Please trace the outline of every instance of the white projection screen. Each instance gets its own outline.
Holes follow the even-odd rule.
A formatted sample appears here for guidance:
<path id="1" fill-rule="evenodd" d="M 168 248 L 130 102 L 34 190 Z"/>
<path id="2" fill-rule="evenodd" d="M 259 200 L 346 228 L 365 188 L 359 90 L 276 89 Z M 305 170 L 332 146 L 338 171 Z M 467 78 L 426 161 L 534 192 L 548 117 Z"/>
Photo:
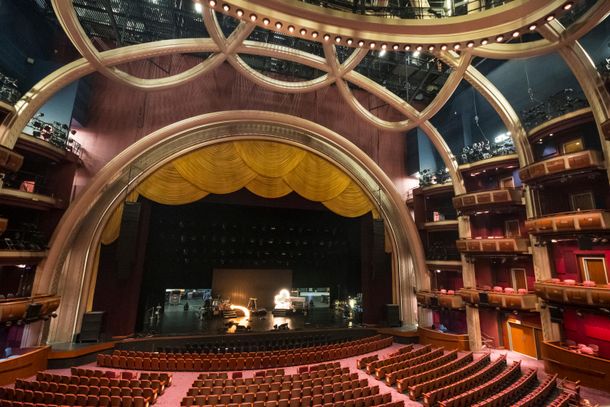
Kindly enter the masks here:
<path id="1" fill-rule="evenodd" d="M 282 289 L 286 289 L 290 290 L 292 287 L 292 270 L 286 269 L 213 269 L 212 290 L 214 296 L 221 295 L 223 299 L 229 298 L 233 304 L 238 305 L 247 306 L 249 298 L 257 298 L 258 307 L 272 310 L 274 306 L 274 296 Z"/>

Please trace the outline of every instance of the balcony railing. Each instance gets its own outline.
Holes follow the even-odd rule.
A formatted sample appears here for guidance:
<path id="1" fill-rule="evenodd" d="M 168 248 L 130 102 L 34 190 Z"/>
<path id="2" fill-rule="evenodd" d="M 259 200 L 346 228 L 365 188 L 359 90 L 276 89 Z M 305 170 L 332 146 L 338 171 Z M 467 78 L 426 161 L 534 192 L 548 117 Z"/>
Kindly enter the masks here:
<path id="1" fill-rule="evenodd" d="M 518 205 L 522 204 L 522 189 L 498 189 L 460 195 L 453 198 L 453 205 L 457 210 L 474 209 L 481 206 L 498 205 Z"/>
<path id="2" fill-rule="evenodd" d="M 537 298 L 536 294 L 527 292 L 527 293 L 486 290 L 468 288 L 464 288 L 458 292 L 465 303 L 471 304 L 477 306 L 486 306 L 517 310 L 535 310 L 537 306 Z"/>
<path id="3" fill-rule="evenodd" d="M 461 239 L 456 241 L 456 245 L 459 252 L 466 253 L 523 253 L 529 251 L 530 243 L 529 239 L 523 238 L 493 238 L 491 239 Z"/>
<path id="4" fill-rule="evenodd" d="M 462 297 L 451 290 L 446 292 L 436 291 L 432 292 L 428 291 L 421 291 L 417 292 L 416 296 L 418 304 L 429 307 L 438 307 L 450 309 L 462 309 L 464 305 L 463 302 Z"/>
<path id="5" fill-rule="evenodd" d="M 604 166 L 602 154 L 598 151 L 592 150 L 584 150 L 578 152 L 557 156 L 541 161 L 535 163 L 522 168 L 519 172 L 521 180 L 525 183 L 531 183 L 552 175 L 556 175 L 571 171 L 587 169 L 603 169 Z"/>
<path id="6" fill-rule="evenodd" d="M 44 295 L 25 298 L 10 298 L 0 300 L 0 322 L 17 321 L 31 322 L 48 316 L 54 312 L 58 307 L 60 302 L 60 297 L 53 295 Z"/>
<path id="7" fill-rule="evenodd" d="M 538 296 L 546 301 L 558 303 L 566 303 L 578 305 L 610 307 L 610 285 L 597 285 L 589 281 L 588 285 L 579 284 L 570 279 L 563 282 L 554 279 L 547 281 L 535 283 L 535 291 Z"/>
<path id="8" fill-rule="evenodd" d="M 530 219 L 525 221 L 525 227 L 528 233 L 534 234 L 555 233 L 578 231 L 582 230 L 585 231 L 610 229 L 610 212 L 605 210 L 589 210 L 587 211 L 564 212 Z"/>

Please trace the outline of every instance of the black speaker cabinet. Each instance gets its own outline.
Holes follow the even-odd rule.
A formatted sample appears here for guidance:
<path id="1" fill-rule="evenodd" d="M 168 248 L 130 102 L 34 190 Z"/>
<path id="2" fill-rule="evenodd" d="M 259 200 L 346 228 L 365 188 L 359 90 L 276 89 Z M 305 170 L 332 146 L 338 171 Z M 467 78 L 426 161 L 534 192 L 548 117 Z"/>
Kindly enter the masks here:
<path id="1" fill-rule="evenodd" d="M 387 325 L 391 327 L 400 327 L 401 325 L 399 309 L 399 306 L 396 304 L 386 304 L 385 306 L 385 310 Z"/>
<path id="2" fill-rule="evenodd" d="M 121 224 L 121 231 L 118 239 L 117 256 L 117 278 L 123 280 L 128 279 L 135 265 L 136 259 L 138 234 L 141 209 L 141 204 L 137 202 L 125 202 Z"/>
<path id="3" fill-rule="evenodd" d="M 88 312 L 84 314 L 82 322 L 81 329 L 80 333 L 78 337 L 78 342 L 99 342 L 103 330 L 105 311 L 96 311 L 94 312 Z"/>

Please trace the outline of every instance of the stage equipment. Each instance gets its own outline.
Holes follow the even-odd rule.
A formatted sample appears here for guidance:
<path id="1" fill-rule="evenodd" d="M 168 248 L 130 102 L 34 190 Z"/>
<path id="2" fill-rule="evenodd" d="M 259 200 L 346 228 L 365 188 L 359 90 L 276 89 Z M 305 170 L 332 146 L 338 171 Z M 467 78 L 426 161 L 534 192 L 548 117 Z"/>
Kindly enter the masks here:
<path id="1" fill-rule="evenodd" d="M 250 311 L 245 307 L 237 305 L 232 304 L 230 307 L 231 310 L 239 310 L 243 312 L 245 320 L 249 320 L 250 318 Z"/>

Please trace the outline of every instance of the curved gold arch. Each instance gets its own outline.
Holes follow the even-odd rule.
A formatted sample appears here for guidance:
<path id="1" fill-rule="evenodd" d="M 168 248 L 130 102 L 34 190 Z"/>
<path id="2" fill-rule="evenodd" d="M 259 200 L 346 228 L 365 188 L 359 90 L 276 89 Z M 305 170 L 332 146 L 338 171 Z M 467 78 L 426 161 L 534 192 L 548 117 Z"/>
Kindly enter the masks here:
<path id="1" fill-rule="evenodd" d="M 295 145 L 322 156 L 346 172 L 366 193 L 375 204 L 385 224 L 393 250 L 392 255 L 395 272 L 395 299 L 400 301 L 403 321 L 409 324 L 416 324 L 417 308 L 413 293 L 414 286 L 426 287 L 426 264 L 417 229 L 393 183 L 368 155 L 343 137 L 311 121 L 283 114 L 255 111 L 230 111 L 207 114 L 178 122 L 157 131 L 139 140 L 116 157 L 97 174 L 78 198 L 70 206 L 61 220 L 52 238 L 49 255 L 41 265 L 34 284 L 34 292 L 51 290 L 60 293 L 63 298 L 58 318 L 51 323 L 50 342 L 66 342 L 79 328 L 80 320 L 89 298 L 96 252 L 104 226 L 117 206 L 148 175 L 177 157 L 201 147 L 230 140 L 249 139 L 272 140 Z"/>

